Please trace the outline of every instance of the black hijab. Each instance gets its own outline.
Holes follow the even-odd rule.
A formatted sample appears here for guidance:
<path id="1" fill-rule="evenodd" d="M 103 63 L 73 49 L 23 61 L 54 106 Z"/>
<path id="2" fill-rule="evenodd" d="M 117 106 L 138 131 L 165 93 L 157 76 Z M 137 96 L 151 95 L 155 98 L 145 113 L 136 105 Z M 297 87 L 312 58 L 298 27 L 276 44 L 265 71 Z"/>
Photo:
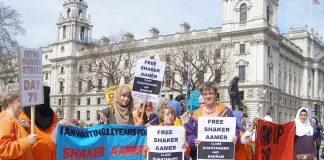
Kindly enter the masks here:
<path id="1" fill-rule="evenodd" d="M 44 130 L 48 128 L 52 125 L 53 121 L 53 116 L 54 112 L 50 106 L 50 87 L 44 86 L 44 104 L 35 106 L 35 123 L 38 128 L 42 130 Z M 24 107 L 24 109 L 23 109 L 26 115 L 30 118 L 31 118 L 31 112 L 30 114 L 31 108 L 29 105 L 28 107 Z"/>

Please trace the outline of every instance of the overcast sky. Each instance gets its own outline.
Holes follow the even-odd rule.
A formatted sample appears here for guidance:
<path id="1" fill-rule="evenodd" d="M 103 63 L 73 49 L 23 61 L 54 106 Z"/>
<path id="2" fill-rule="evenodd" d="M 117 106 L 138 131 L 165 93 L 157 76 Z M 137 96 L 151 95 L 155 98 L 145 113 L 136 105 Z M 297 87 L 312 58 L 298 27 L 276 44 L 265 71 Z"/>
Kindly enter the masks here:
<path id="1" fill-rule="evenodd" d="M 191 25 L 191 29 L 206 29 L 210 27 L 220 27 L 222 23 L 223 9 L 222 0 L 85 0 L 88 4 L 87 14 L 90 14 L 93 27 L 92 32 L 92 38 L 99 39 L 103 36 L 108 36 L 122 31 L 132 32 L 136 39 L 147 37 L 149 28 L 153 26 L 159 29 L 162 35 L 175 33 L 179 31 L 179 25 L 182 21 L 186 21 Z M 57 30 L 56 23 L 61 12 L 63 12 L 63 4 L 64 0 L 0 0 L 12 8 L 17 10 L 21 15 L 21 20 L 27 33 L 23 36 L 17 38 L 21 45 L 31 48 L 36 48 L 41 46 L 45 46 L 57 40 Z M 281 33 L 285 33 L 292 27 L 303 27 L 309 23 L 309 0 L 279 0 L 279 29 Z M 312 26 L 324 39 L 324 0 L 321 5 L 314 5 L 312 11 Z"/>

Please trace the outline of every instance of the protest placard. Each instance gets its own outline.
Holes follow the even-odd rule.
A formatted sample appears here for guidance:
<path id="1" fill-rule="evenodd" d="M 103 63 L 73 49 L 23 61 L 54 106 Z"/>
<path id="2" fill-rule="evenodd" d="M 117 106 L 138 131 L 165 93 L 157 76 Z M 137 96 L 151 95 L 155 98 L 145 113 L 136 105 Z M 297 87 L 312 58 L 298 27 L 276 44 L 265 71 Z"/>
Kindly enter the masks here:
<path id="1" fill-rule="evenodd" d="M 271 160 L 273 159 L 278 160 L 283 160 L 294 159 L 294 147 L 295 129 L 295 125 L 293 121 L 285 124 L 277 124 L 270 122 L 262 120 L 258 120 L 258 123 L 256 140 L 255 144 L 256 144 L 254 160 Z"/>
<path id="2" fill-rule="evenodd" d="M 159 94 L 160 93 L 164 75 L 165 67 L 166 66 L 165 62 L 160 61 L 151 59 L 139 59 L 137 62 L 135 69 L 135 74 L 132 92 L 132 96 L 135 100 L 139 99 L 140 100 L 146 100 L 151 101 L 157 103 Z"/>
<path id="3" fill-rule="evenodd" d="M 236 121 L 235 117 L 198 117 L 198 138 L 201 142 L 198 148 L 198 160 L 206 160 L 211 159 L 215 160 L 230 159 L 234 159 L 234 145 L 232 140 L 235 135 Z"/>
<path id="4" fill-rule="evenodd" d="M 181 148 L 184 143 L 185 137 L 185 132 L 184 127 L 180 126 L 151 126 L 147 128 L 147 142 L 149 149 L 148 156 L 148 160 L 153 160 L 166 159 L 166 158 L 174 160 L 183 160 L 184 158 L 184 153 L 185 149 Z"/>
<path id="5" fill-rule="evenodd" d="M 141 126 L 125 125 L 118 125 L 114 124 L 106 125 L 98 125 L 90 127 L 84 129 L 71 126 L 65 127 L 61 127 L 60 123 L 57 129 L 56 142 L 56 159 L 85 160 L 122 160 L 120 159 L 129 160 L 145 160 L 144 153 L 144 145 L 146 142 L 146 127 Z"/>
<path id="6" fill-rule="evenodd" d="M 123 85 L 119 85 L 111 86 L 105 90 L 105 94 L 106 100 L 108 105 L 112 105 L 115 100 L 115 95 L 118 87 L 125 85 L 131 88 L 132 85 L 130 84 L 121 84 Z"/>
<path id="7" fill-rule="evenodd" d="M 21 102 L 22 106 L 30 106 L 34 105 L 43 104 L 44 99 L 43 98 L 43 81 L 42 60 L 42 55 L 40 51 L 33 49 L 29 49 L 21 48 L 19 54 L 18 53 L 19 65 L 19 78 L 21 93 L 20 91 L 21 97 Z"/>
<path id="8" fill-rule="evenodd" d="M 199 103 L 199 96 L 202 94 L 198 91 L 190 91 L 190 100 L 189 109 L 190 111 L 194 111 L 199 108 L 200 104 Z"/>

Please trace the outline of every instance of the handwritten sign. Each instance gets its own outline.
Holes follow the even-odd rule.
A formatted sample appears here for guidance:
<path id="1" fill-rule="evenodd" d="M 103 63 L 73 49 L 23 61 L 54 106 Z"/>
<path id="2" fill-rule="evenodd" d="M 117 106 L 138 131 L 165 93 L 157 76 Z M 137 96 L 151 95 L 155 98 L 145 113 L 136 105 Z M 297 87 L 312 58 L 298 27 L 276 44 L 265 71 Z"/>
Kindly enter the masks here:
<path id="1" fill-rule="evenodd" d="M 256 144 L 255 157 L 253 157 L 257 160 L 273 160 L 271 159 L 281 160 L 294 159 L 294 139 L 295 131 L 294 122 L 289 122 L 285 124 L 277 124 L 270 122 L 262 120 L 258 120 L 257 136 L 255 144 Z"/>
<path id="2" fill-rule="evenodd" d="M 147 100 L 158 103 L 158 97 L 161 90 L 164 74 L 166 63 L 164 62 L 151 59 L 141 59 L 137 61 L 137 64 L 135 68 L 135 75 L 133 87 L 132 92 L 132 96 L 135 100 L 139 99 L 140 100 Z"/>
<path id="3" fill-rule="evenodd" d="M 198 138 L 201 142 L 199 146 L 198 147 L 198 159 L 234 159 L 234 145 L 232 141 L 232 140 L 235 135 L 236 124 L 236 120 L 235 117 L 199 117 L 198 120 Z"/>
<path id="4" fill-rule="evenodd" d="M 29 106 L 34 105 L 43 104 L 43 82 L 42 61 L 42 55 L 40 51 L 32 49 L 21 49 L 18 55 L 19 61 L 19 74 L 21 93 L 21 102 L 23 106 Z"/>
<path id="5" fill-rule="evenodd" d="M 131 88 L 132 85 L 130 84 L 122 84 L 124 85 L 120 85 L 110 86 L 110 87 L 106 89 L 105 94 L 106 100 L 108 105 L 112 105 L 115 100 L 115 98 L 116 92 L 118 87 L 125 85 Z"/>

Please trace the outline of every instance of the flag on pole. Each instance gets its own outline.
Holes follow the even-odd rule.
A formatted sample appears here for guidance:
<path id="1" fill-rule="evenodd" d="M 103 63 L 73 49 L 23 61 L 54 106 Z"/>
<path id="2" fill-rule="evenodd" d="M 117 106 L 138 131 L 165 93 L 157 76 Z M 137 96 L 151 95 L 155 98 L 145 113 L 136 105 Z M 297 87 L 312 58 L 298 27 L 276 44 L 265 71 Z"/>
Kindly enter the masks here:
<path id="1" fill-rule="evenodd" d="M 319 5 L 320 4 L 320 0 L 312 0 L 314 5 Z"/>

